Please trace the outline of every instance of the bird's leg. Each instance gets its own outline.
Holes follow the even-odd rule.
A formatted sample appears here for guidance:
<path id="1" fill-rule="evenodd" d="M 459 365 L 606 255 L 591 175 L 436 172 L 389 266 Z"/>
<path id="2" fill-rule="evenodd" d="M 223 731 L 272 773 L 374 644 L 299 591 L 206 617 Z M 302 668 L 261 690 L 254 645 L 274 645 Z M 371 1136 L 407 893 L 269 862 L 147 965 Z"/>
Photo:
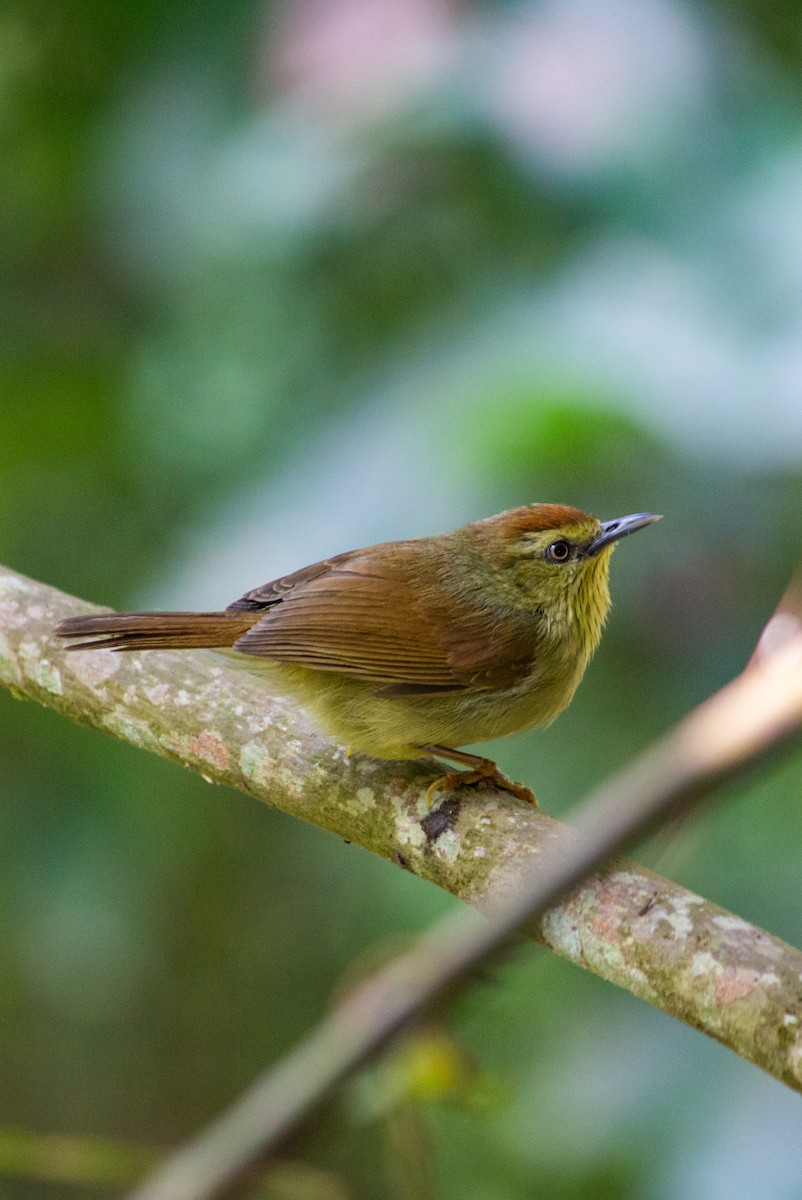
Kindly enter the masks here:
<path id="1" fill-rule="evenodd" d="M 424 744 L 419 747 L 426 755 L 439 759 L 447 759 L 465 765 L 467 770 L 449 772 L 433 782 L 428 789 L 426 795 L 427 807 L 431 807 L 433 795 L 438 791 L 474 785 L 488 779 L 498 787 L 511 793 L 515 796 L 539 807 L 534 793 L 528 787 L 512 780 L 501 772 L 493 760 L 466 752 L 434 744 Z"/>

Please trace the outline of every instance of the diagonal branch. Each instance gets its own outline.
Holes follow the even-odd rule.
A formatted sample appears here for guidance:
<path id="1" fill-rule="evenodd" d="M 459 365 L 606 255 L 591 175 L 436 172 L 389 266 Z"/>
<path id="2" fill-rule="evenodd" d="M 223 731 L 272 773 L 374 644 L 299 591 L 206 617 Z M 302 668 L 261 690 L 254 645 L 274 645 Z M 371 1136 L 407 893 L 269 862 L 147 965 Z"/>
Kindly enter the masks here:
<path id="1" fill-rule="evenodd" d="M 577 835 L 501 792 L 462 802 L 454 795 L 428 815 L 422 798 L 433 775 L 423 764 L 384 764 L 346 759 L 341 749 L 316 734 L 296 708 L 266 692 L 263 682 L 202 653 L 160 654 L 123 658 L 97 651 L 62 656 L 50 635 L 57 621 L 90 607 L 0 568 L 0 682 L 70 715 L 200 770 L 207 778 L 237 786 L 396 861 L 495 915 L 492 922 L 479 924 L 459 912 L 453 925 L 424 939 L 420 957 L 354 994 L 344 1017 L 338 1012 L 303 1045 L 318 1066 L 317 1083 L 330 1086 L 479 955 L 503 943 L 523 921 L 550 906 L 561 890 L 611 853 L 622 840 L 641 835 L 666 808 L 694 799 L 789 737 L 802 720 L 802 676 L 797 638 L 728 686 L 596 798 Z M 714 1036 L 787 1083 L 802 1090 L 802 956 L 798 951 L 652 873 L 624 864 L 588 881 L 528 930 L 551 948 Z M 282 1106 L 273 1111 L 282 1131 L 323 1094 L 309 1089 L 309 1065 L 289 1060 L 281 1067 Z M 264 1137 L 242 1141 L 228 1145 L 227 1180 L 264 1149 Z M 218 1193 L 196 1190 L 140 1192 L 144 1196 L 199 1197 Z M 534 867 L 538 880 L 519 891 Z M 368 1026 L 374 1041 L 366 1048 L 363 1034 Z M 256 1122 L 264 1135 L 265 1109 Z"/>

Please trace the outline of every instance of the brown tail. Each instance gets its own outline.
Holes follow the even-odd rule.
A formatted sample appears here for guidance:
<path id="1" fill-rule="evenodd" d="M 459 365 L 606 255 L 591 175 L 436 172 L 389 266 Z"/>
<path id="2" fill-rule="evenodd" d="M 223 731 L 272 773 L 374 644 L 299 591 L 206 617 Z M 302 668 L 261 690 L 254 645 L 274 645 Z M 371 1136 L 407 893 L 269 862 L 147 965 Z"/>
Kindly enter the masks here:
<path id="1" fill-rule="evenodd" d="M 121 651 L 150 649 L 197 648 L 217 648 L 230 647 L 261 618 L 262 613 L 234 612 L 208 613 L 173 613 L 169 612 L 133 613 L 113 613 L 74 617 L 62 621 L 55 630 L 56 635 L 63 638 L 88 637 L 94 639 L 69 646 L 69 650 L 104 648 Z"/>

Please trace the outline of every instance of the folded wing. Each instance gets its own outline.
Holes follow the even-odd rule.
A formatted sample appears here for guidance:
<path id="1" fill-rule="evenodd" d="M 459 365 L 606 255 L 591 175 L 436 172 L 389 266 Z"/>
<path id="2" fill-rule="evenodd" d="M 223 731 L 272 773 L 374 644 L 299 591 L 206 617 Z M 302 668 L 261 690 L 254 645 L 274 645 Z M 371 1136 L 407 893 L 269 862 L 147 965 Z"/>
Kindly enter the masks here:
<path id="1" fill-rule="evenodd" d="M 376 683 L 379 694 L 398 696 L 473 689 L 502 689 L 512 685 L 532 671 L 536 649 L 533 616 L 525 613 L 500 614 L 450 594 L 441 581 L 429 589 L 421 576 L 420 549 L 417 543 L 414 584 L 411 579 L 412 560 L 397 543 L 387 555 L 378 547 L 338 556 L 249 592 L 232 606 L 231 610 L 264 610 L 264 614 L 233 646 L 244 654 L 362 678 Z"/>

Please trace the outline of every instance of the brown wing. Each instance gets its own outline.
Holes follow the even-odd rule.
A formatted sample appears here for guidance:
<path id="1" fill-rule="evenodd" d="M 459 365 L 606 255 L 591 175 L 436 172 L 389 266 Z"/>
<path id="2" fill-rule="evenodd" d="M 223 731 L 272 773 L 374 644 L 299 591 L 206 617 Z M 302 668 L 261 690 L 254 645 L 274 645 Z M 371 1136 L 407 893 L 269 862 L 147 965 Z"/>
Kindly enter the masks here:
<path id="1" fill-rule="evenodd" d="M 533 618 L 525 614 L 499 615 L 447 594 L 436 577 L 436 562 L 421 571 L 421 542 L 415 544 L 414 587 L 410 581 L 412 557 L 403 543 L 341 555 L 249 592 L 232 609 L 267 608 L 263 617 L 235 643 L 235 649 L 243 653 L 327 671 L 339 672 L 377 682 L 381 694 L 395 696 L 473 688 L 490 689 L 507 687 L 530 672 L 535 652 Z"/>

